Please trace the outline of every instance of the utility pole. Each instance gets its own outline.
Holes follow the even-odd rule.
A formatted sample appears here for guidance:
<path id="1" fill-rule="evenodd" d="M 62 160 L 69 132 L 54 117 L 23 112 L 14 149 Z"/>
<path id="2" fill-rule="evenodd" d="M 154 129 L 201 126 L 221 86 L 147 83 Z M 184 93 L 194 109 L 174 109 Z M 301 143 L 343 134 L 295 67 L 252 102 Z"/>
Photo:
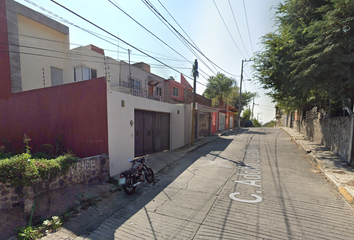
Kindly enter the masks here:
<path id="1" fill-rule="evenodd" d="M 194 142 L 195 123 L 195 107 L 196 89 L 196 76 L 197 78 L 199 74 L 198 71 L 198 63 L 196 58 L 194 63 L 192 71 L 193 73 L 194 80 L 193 89 L 194 89 L 193 96 L 193 101 L 192 118 L 192 124 L 191 141 L 191 146 L 193 146 Z"/>
<path id="2" fill-rule="evenodd" d="M 238 115 L 238 128 L 240 128 L 240 124 L 241 112 L 241 100 L 242 88 L 243 72 L 243 63 L 246 62 L 252 61 L 253 60 L 248 60 L 244 59 L 246 60 L 242 60 L 241 71 L 240 87 L 239 100 Z"/>
<path id="3" fill-rule="evenodd" d="M 241 112 L 241 99 L 242 87 L 243 71 L 243 66 L 244 60 L 242 59 L 241 71 L 240 84 L 239 102 L 238 111 L 238 128 L 240 128 L 240 124 Z"/>
<path id="4" fill-rule="evenodd" d="M 128 53 L 129 63 L 129 82 L 130 92 L 132 95 L 132 86 L 133 88 L 132 84 L 131 71 L 130 53 L 131 51 L 132 50 L 128 49 Z"/>
<path id="5" fill-rule="evenodd" d="M 253 101 L 252 112 L 252 120 L 254 117 L 254 105 L 258 105 L 260 104 L 256 104 L 254 103 L 254 99 L 253 97 Z"/>
<path id="6" fill-rule="evenodd" d="M 254 109 L 254 97 L 253 99 L 252 110 L 251 119 L 253 119 Z"/>

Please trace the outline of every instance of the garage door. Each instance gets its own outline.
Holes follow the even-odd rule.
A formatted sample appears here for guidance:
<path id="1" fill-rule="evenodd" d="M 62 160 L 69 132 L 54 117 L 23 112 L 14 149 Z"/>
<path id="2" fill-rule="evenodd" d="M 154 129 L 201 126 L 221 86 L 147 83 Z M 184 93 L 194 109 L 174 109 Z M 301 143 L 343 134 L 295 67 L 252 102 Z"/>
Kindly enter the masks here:
<path id="1" fill-rule="evenodd" d="M 169 113 L 164 113 L 148 111 L 139 110 L 135 110 L 135 157 L 162 151 L 165 150 L 169 150 L 170 128 L 170 117 Z"/>

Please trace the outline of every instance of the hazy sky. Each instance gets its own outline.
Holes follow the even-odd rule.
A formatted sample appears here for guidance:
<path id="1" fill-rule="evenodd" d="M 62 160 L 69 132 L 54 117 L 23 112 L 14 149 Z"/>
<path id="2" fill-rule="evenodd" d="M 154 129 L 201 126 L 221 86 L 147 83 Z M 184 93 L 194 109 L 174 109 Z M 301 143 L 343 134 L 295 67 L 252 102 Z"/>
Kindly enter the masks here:
<path id="1" fill-rule="evenodd" d="M 260 50 L 260 37 L 274 30 L 274 10 L 271 6 L 276 6 L 282 0 L 150 0 L 151 5 L 190 42 L 194 42 L 196 47 L 210 60 L 218 66 L 215 66 L 198 53 L 200 74 L 197 85 L 197 93 L 202 94 L 208 77 L 220 72 L 237 80 L 237 85 L 240 85 L 241 63 L 242 59 L 250 59 L 256 51 Z M 183 73 L 187 77 L 192 78 L 191 72 L 192 64 L 197 57 L 174 34 L 146 5 L 143 0 L 111 0 L 133 18 L 165 42 L 168 46 L 158 40 L 118 9 L 107 0 L 56 0 L 61 4 L 79 14 L 137 48 L 153 56 L 168 65 Z M 166 67 L 129 46 L 80 19 L 49 0 L 33 0 L 41 9 L 31 4 L 29 0 L 15 0 L 66 25 L 70 28 L 70 38 L 71 48 L 93 44 L 105 50 L 105 54 L 117 59 L 128 61 L 127 49 L 131 49 L 131 62 L 145 62 L 151 65 L 152 72 L 165 78 L 172 76 L 179 81 L 180 73 Z M 241 89 L 257 93 L 261 96 L 255 100 L 255 118 L 259 112 L 259 120 L 264 123 L 274 119 L 274 103 L 264 95 L 265 91 L 257 82 L 256 78 L 251 81 L 245 81 Z M 244 66 L 244 79 L 252 79 L 251 62 Z M 98 34 L 108 41 L 100 39 L 78 28 L 83 28 Z M 77 27 L 70 25 L 70 23 L 77 25 Z M 187 78 L 190 83 L 193 81 Z"/>

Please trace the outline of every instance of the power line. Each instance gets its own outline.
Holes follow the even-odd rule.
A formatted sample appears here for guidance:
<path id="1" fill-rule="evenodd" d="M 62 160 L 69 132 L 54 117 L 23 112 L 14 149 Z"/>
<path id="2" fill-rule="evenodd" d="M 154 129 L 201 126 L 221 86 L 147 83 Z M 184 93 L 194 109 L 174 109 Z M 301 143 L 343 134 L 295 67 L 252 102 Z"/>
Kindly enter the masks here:
<path id="1" fill-rule="evenodd" d="M 199 52 L 201 51 L 199 47 L 196 44 L 186 32 L 182 27 L 172 15 L 167 9 L 161 2 L 160 0 L 157 1 L 160 3 L 160 4 L 165 10 L 174 21 L 186 35 L 189 39 L 194 45 Z M 215 67 L 213 64 L 212 66 L 215 68 Z"/>
<path id="2" fill-rule="evenodd" d="M 218 8 L 215 2 L 215 0 L 213 0 L 215 6 L 219 14 L 219 15 L 221 18 L 224 24 L 224 25 L 226 28 L 230 36 L 233 41 L 233 43 L 234 43 L 236 47 L 239 51 L 243 57 L 244 58 L 246 58 L 241 51 L 237 45 L 228 28 Z"/>
<path id="3" fill-rule="evenodd" d="M 114 3 L 110 0 L 107 0 L 118 9 L 121 11 L 132 20 L 145 30 L 153 36 L 163 43 L 179 55 L 187 61 L 191 63 L 193 62 L 191 62 L 178 52 L 165 42 L 145 27 L 131 16 L 120 7 L 116 4 Z M 211 68 L 210 70 L 212 71 Z"/>
<path id="4" fill-rule="evenodd" d="M 247 55 L 250 56 L 248 52 L 247 53 L 247 49 L 245 45 L 241 34 L 238 26 L 234 12 L 232 6 L 230 2 L 230 0 L 228 0 L 229 5 L 233 16 L 234 21 L 236 25 L 240 38 L 245 49 Z"/>
<path id="5" fill-rule="evenodd" d="M 160 21 L 179 39 L 200 61 L 215 75 L 217 74 L 198 56 L 198 54 L 188 45 L 191 45 L 194 49 L 195 47 L 181 34 L 180 34 L 178 30 L 164 18 L 162 14 L 156 9 L 150 1 L 146 0 L 142 0 L 142 1 L 149 9 L 149 10 L 153 12 L 155 16 L 157 16 Z M 169 25 L 170 27 L 167 26 Z"/>
<path id="6" fill-rule="evenodd" d="M 92 31 L 90 31 L 79 26 L 59 16 L 44 8 L 36 4 L 29 0 L 24 0 L 31 4 L 50 14 L 51 14 L 61 21 L 71 25 L 80 29 L 88 33 L 105 41 L 109 43 L 127 51 L 129 50 L 122 47 L 121 47 L 115 43 L 113 43 L 103 38 L 105 38 L 113 40 L 113 38 L 109 38 L 107 37 Z M 159 55 L 164 55 L 157 53 L 147 50 L 139 48 L 136 49 L 141 50 L 142 50 L 146 52 L 150 52 Z M 192 63 L 187 58 L 186 61 Z M 134 55 L 138 55 L 136 54 L 131 54 Z"/>
<path id="7" fill-rule="evenodd" d="M 61 59 L 77 61 L 82 62 L 100 63 L 104 64 L 104 61 L 97 61 L 78 58 L 59 56 L 44 54 L 29 52 L 20 51 L 8 50 L 0 50 L 0 51 L 5 52 L 9 52 L 22 54 L 36 56 L 44 57 Z M 99 56 L 82 55 L 73 53 L 72 53 L 57 51 L 53 50 L 39 49 L 42 50 L 49 51 L 58 53 L 62 53 L 64 54 L 85 56 L 104 59 L 108 56 L 97 57 Z M 154 68 L 166 68 L 166 66 L 157 64 L 147 63 L 149 65 Z M 109 65 L 120 65 L 119 60 L 107 57 L 117 62 L 116 63 L 112 62 L 109 62 Z M 191 67 L 175 67 L 173 68 L 184 69 L 191 69 Z M 133 61 L 132 64 L 138 63 L 140 62 Z M 28 46 L 22 46 L 26 48 Z M 34 48 L 32 49 L 37 49 L 38 51 L 38 48 Z M 0 44 L 4 44 L 5 43 L 0 43 Z M 23 47 L 20 45 L 19 45 L 19 46 Z M 28 47 L 31 48 L 33 47 Z"/>
<path id="8" fill-rule="evenodd" d="M 165 66 L 183 75 L 183 73 L 172 67 L 168 65 L 156 58 L 143 51 L 132 45 L 122 39 L 118 37 L 106 30 L 94 23 L 83 17 L 77 13 L 72 10 L 69 9 L 57 2 L 53 0 L 50 0 L 53 2 L 64 9 L 94 26 L 104 32 L 121 41 L 127 45 L 146 55 Z M 34 3 L 28 0 L 25 0 L 28 2 L 50 13 L 63 19 L 63 18 Z M 87 30 L 78 26 L 77 27 L 89 33 L 91 32 Z M 188 76 L 184 76 L 187 78 L 191 79 L 193 79 Z M 98 36 L 93 34 L 93 35 L 102 39 L 101 37 Z M 117 45 L 113 43 L 112 43 L 110 44 Z M 103 40 L 107 41 L 108 40 L 104 39 Z"/>
<path id="9" fill-rule="evenodd" d="M 175 68 L 168 65 L 156 58 L 152 56 L 132 45 L 122 39 L 118 37 L 101 27 L 87 19 L 83 17 L 77 13 L 60 4 L 53 0 L 50 0 L 53 2 L 64 9 L 94 26 L 104 32 L 116 38 L 124 43 L 129 46 L 160 63 L 164 66 L 173 70 L 183 75 L 187 78 L 192 80 L 192 78 L 186 75 L 179 71 Z M 40 56 L 52 57 L 59 58 L 70 59 L 68 58 L 54 56 L 44 55 L 28 53 L 23 53 L 26 54 L 30 54 Z M 91 32 L 83 28 L 76 25 L 74 26 L 76 26 L 82 30 L 92 34 Z M 42 7 L 40 7 L 41 9 L 45 11 L 47 11 L 52 14 L 50 11 Z M 34 5 L 38 7 L 39 7 L 39 6 L 28 0 L 25 0 Z M 200 85 L 206 86 L 206 85 L 202 83 L 197 81 Z M 59 17 L 67 22 L 69 22 L 66 20 L 61 17 Z M 98 37 L 97 35 L 93 34 L 94 36 Z M 113 43 L 112 43 L 110 44 L 117 45 Z M 58 15 L 53 14 L 56 16 Z M 99 38 L 103 39 L 100 37 L 99 37 Z"/>
<path id="10" fill-rule="evenodd" d="M 72 45 L 75 46 L 83 47 L 82 44 L 72 43 L 70 42 L 60 41 L 52 39 L 45 38 L 28 35 L 10 32 L 2 31 L 0 31 L 0 33 L 4 33 L 30 38 L 34 38 L 32 39 L 47 41 L 59 43 Z M 187 59 L 185 61 L 180 59 L 172 58 L 168 58 L 170 57 L 159 53 L 158 53 L 151 51 L 145 49 L 139 48 L 140 49 L 147 52 L 151 52 L 151 53 L 165 57 L 165 58 L 158 57 L 160 58 L 158 59 L 162 59 L 170 61 L 176 61 L 192 63 L 192 62 Z M 145 55 L 141 54 L 131 53 L 131 55 L 137 56 L 148 57 Z M 117 53 L 117 50 L 105 49 L 102 50 L 106 51 L 113 52 Z M 122 47 L 117 45 L 120 48 L 126 51 L 128 51 L 128 49 Z M 124 54 L 129 54 L 126 52 L 121 52 Z M 72 51 L 73 51 L 73 49 L 69 50 Z"/>
<path id="11" fill-rule="evenodd" d="M 141 24 L 126 12 L 121 8 L 110 0 L 108 0 L 109 2 L 122 12 L 132 20 L 145 30 L 156 38 L 172 50 L 183 58 L 188 61 L 189 60 L 185 58 L 185 57 L 178 52 L 164 41 L 149 30 Z M 192 61 L 190 61 L 188 62 L 192 63 Z"/>
<path id="12" fill-rule="evenodd" d="M 172 15 L 161 2 L 160 0 L 157 1 L 160 3 L 160 4 L 170 16 L 174 21 L 181 29 L 191 41 L 195 46 L 199 51 L 200 49 L 194 42 L 191 38 L 185 31 L 181 26 Z"/>
<path id="13" fill-rule="evenodd" d="M 154 11 L 156 16 L 159 15 L 161 18 L 162 19 L 158 18 L 162 21 L 161 19 L 167 23 L 181 38 L 182 39 L 198 52 L 205 58 L 213 65 L 226 73 L 230 75 L 235 76 L 235 75 L 230 73 L 223 69 L 207 57 L 199 48 L 192 44 L 167 20 L 163 17 L 163 16 L 152 4 L 149 0 L 142 0 L 146 6 L 148 6 L 151 11 Z M 208 67 L 198 56 L 196 53 L 194 53 L 197 58 L 206 66 Z M 214 71 L 213 73 L 212 69 L 211 72 L 216 75 Z M 190 49 L 189 47 L 188 49 Z M 210 71 L 210 68 L 209 69 Z"/>
<path id="14" fill-rule="evenodd" d="M 247 26 L 248 30 L 249 38 L 251 46 L 252 54 L 253 54 L 254 50 L 253 52 L 253 48 L 251 38 L 249 27 L 248 21 L 246 8 L 245 3 L 245 1 L 243 0 L 244 9 L 245 13 Z"/>

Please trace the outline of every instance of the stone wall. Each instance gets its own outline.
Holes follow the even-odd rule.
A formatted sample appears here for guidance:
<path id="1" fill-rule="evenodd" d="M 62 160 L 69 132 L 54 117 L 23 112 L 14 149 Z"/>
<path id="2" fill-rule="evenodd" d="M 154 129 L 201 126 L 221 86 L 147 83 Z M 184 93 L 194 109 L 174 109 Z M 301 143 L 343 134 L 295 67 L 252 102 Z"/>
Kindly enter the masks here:
<path id="1" fill-rule="evenodd" d="M 326 147 L 332 151 L 345 159 L 348 159 L 348 154 L 350 138 L 351 123 L 351 119 L 349 116 L 339 117 L 325 117 L 323 112 L 317 110 L 317 108 L 315 108 L 310 111 L 306 113 L 306 115 L 301 122 L 296 120 L 293 125 L 293 128 L 305 135 L 311 141 L 323 144 Z"/>
<path id="2" fill-rule="evenodd" d="M 14 187 L 9 183 L 0 183 L 0 209 L 8 209 L 20 207 L 24 213 L 30 213 L 34 202 L 35 196 L 37 196 L 38 201 L 43 201 L 44 198 L 48 204 L 56 204 L 51 200 L 55 191 L 59 189 L 65 189 L 77 185 L 88 185 L 97 183 L 108 180 L 109 176 L 109 160 L 107 155 L 101 155 L 103 156 L 98 156 L 82 159 L 74 165 L 70 167 L 69 171 L 64 175 L 59 177 L 52 181 L 41 181 L 33 183 L 31 186 L 27 187 L 20 186 Z M 43 206 L 43 209 L 47 209 L 51 206 Z M 38 209 L 39 213 L 42 209 Z"/>

